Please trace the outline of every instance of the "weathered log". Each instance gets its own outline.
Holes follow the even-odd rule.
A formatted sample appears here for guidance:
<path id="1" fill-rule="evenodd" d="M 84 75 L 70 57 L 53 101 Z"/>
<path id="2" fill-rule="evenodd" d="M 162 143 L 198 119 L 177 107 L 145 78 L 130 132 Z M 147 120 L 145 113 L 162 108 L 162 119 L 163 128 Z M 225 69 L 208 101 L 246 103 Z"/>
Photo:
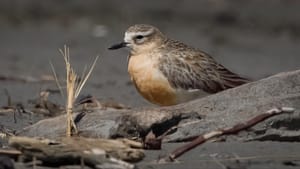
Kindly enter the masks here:
<path id="1" fill-rule="evenodd" d="M 79 164 L 83 163 L 94 168 L 98 165 L 109 164 L 117 165 L 122 165 L 126 164 L 127 167 L 121 167 L 124 168 L 133 168 L 133 165 L 120 161 L 122 160 L 130 162 L 134 162 L 142 160 L 144 156 L 142 149 L 136 149 L 137 147 L 141 148 L 142 145 L 134 142 L 123 139 L 118 140 L 98 139 L 85 138 L 79 137 L 63 138 L 59 140 L 40 139 L 25 137 L 11 137 L 9 141 L 10 145 L 21 151 L 25 157 L 25 159 L 31 159 L 35 158 L 41 161 L 46 165 L 55 166 L 75 164 Z"/>

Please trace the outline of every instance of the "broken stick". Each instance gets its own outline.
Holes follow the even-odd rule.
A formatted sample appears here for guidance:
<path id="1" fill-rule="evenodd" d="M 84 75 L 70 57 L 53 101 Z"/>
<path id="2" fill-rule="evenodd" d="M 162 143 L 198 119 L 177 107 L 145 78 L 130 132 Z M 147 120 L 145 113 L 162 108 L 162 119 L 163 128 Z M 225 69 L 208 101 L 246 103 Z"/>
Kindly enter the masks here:
<path id="1" fill-rule="evenodd" d="M 263 121 L 273 116 L 285 113 L 292 113 L 294 112 L 294 108 L 286 107 L 282 107 L 280 108 L 275 108 L 271 109 L 265 113 L 258 115 L 251 119 L 243 123 L 240 123 L 228 128 L 216 130 L 199 136 L 194 140 L 191 142 L 176 149 L 172 152 L 166 157 L 159 160 L 159 162 L 172 161 L 179 157 L 190 150 L 204 143 L 210 139 L 224 135 L 228 135 L 235 134 L 243 130 L 245 130 L 252 127 L 258 123 Z"/>

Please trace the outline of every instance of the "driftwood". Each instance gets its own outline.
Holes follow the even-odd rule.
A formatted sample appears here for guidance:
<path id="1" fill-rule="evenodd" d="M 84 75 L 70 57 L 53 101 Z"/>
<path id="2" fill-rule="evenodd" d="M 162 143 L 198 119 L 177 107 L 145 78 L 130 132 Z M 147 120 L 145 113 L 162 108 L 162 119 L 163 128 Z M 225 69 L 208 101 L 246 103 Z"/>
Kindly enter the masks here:
<path id="1" fill-rule="evenodd" d="M 25 157 L 25 159 L 34 159 L 42 161 L 46 165 L 55 166 L 77 164 L 81 164 L 83 163 L 91 167 L 96 168 L 102 165 L 118 165 L 122 168 L 133 168 L 134 166 L 128 163 L 121 161 L 122 160 L 130 162 L 134 162 L 139 161 L 143 159 L 144 155 L 143 151 L 140 148 L 143 146 L 141 144 L 136 142 L 124 139 L 117 140 L 97 139 L 75 137 L 69 138 L 64 138 L 55 141 L 47 139 L 39 139 L 24 137 L 11 137 L 9 141 L 10 145 L 21 151 Z"/>
<path id="2" fill-rule="evenodd" d="M 295 108 L 295 112 L 291 114 L 284 114 L 273 117 L 257 125 L 246 132 L 241 132 L 235 137 L 230 137 L 227 139 L 250 140 L 264 140 L 299 141 L 300 135 L 299 131 L 300 115 L 300 70 L 278 74 L 265 79 L 247 84 L 212 95 L 186 103 L 174 106 L 142 109 L 144 108 L 128 110 L 89 110 L 77 123 L 77 127 L 81 136 L 101 138 L 132 137 L 144 138 L 151 130 L 157 138 L 161 135 L 172 128 L 174 129 L 164 138 L 164 141 L 181 141 L 198 136 L 199 134 L 234 125 L 241 122 L 256 116 L 263 112 L 275 107 L 291 107 Z M 54 118 L 43 120 L 29 127 L 18 133 L 18 135 L 29 136 L 39 136 L 49 138 L 55 138 L 64 136 L 65 122 L 65 114 Z M 79 114 L 74 113 L 74 119 Z"/>

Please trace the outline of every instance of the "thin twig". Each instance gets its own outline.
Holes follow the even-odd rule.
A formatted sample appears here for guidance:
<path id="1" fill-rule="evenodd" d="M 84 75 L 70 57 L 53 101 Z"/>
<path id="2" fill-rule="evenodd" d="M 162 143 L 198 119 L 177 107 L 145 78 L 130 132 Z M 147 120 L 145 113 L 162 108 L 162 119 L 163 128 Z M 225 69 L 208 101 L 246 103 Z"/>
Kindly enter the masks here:
<path id="1" fill-rule="evenodd" d="M 67 125 L 66 136 L 69 137 L 72 135 L 72 127 L 76 128 L 72 122 L 73 121 L 72 112 L 74 100 L 74 94 L 76 79 L 76 75 L 72 69 L 70 63 L 70 59 L 69 50 L 70 49 L 65 46 L 64 47 L 64 51 L 63 55 L 65 60 L 67 77 L 67 82 L 66 80 L 67 86 L 67 102 L 66 106 L 67 118 Z"/>
<path id="2" fill-rule="evenodd" d="M 204 143 L 210 139 L 224 135 L 228 135 L 235 134 L 243 130 L 245 130 L 251 127 L 252 127 L 258 123 L 264 121 L 264 120 L 273 116 L 278 115 L 284 113 L 290 113 L 294 112 L 294 108 L 287 107 L 283 107 L 281 108 L 275 108 L 270 110 L 265 113 L 258 115 L 243 123 L 241 123 L 237 124 L 232 127 L 227 128 L 214 131 L 198 136 L 195 140 L 191 142 L 176 149 L 172 152 L 166 157 L 162 159 L 160 159 L 160 162 L 169 161 L 174 161 L 174 160 L 190 150 Z"/>
<path id="3" fill-rule="evenodd" d="M 89 70 L 89 72 L 82 78 L 84 78 L 79 84 L 78 88 L 76 88 L 75 96 L 75 100 L 77 98 L 83 87 L 88 79 L 92 72 L 99 57 L 100 56 L 96 56 L 96 57 L 92 65 Z"/>
<path id="4" fill-rule="evenodd" d="M 58 78 L 53 65 L 51 61 L 50 63 L 50 67 L 51 65 L 52 72 L 54 76 L 56 84 L 58 88 L 63 99 L 65 98 L 62 88 L 62 87 L 59 82 Z"/>

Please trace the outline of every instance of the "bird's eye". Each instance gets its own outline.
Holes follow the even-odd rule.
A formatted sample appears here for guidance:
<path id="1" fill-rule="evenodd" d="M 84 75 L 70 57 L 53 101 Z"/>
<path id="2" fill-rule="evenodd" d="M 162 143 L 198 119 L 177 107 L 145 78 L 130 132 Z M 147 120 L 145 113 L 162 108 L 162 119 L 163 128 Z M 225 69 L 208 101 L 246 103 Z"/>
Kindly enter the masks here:
<path id="1" fill-rule="evenodd" d="M 139 35 L 135 37 L 137 38 L 135 39 L 141 39 L 145 36 Z"/>

